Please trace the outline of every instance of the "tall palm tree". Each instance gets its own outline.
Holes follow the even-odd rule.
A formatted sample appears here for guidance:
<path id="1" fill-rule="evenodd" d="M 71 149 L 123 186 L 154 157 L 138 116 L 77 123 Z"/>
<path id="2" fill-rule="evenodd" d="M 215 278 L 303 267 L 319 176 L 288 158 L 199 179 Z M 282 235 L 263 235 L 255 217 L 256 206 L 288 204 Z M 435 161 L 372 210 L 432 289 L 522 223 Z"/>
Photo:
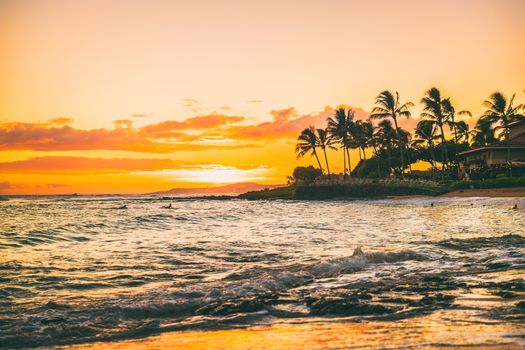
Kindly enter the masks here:
<path id="1" fill-rule="evenodd" d="M 331 175 L 329 167 L 329 164 L 326 150 L 327 148 L 335 150 L 337 148 L 332 145 L 335 143 L 334 141 L 330 136 L 327 130 L 328 129 L 317 129 L 318 146 L 323 150 L 328 176 L 330 177 Z"/>
<path id="2" fill-rule="evenodd" d="M 394 94 L 386 89 L 377 96 L 375 102 L 376 106 L 372 110 L 370 117 L 374 119 L 392 119 L 395 127 L 395 134 L 398 148 L 400 149 L 401 155 L 401 168 L 404 169 L 404 144 L 402 144 L 399 133 L 398 118 L 403 117 L 409 118 L 411 115 L 409 108 L 414 106 L 412 102 L 408 102 L 401 104 L 399 100 L 399 94 L 396 90 Z"/>
<path id="3" fill-rule="evenodd" d="M 435 125 L 432 121 L 426 120 L 421 120 L 417 125 L 415 131 L 415 138 L 413 142 L 417 146 L 425 146 L 425 144 L 428 149 L 430 154 L 432 168 L 435 169 L 435 165 L 436 163 L 435 159 L 434 146 L 434 142 L 437 137 L 435 134 Z"/>
<path id="4" fill-rule="evenodd" d="M 516 121 L 525 119 L 524 115 L 519 112 L 525 107 L 521 104 L 514 106 L 514 101 L 515 95 L 514 93 L 509 101 L 503 94 L 499 92 L 494 92 L 483 104 L 487 109 L 480 119 L 489 123 L 496 129 L 503 129 L 502 135 L 507 143 L 507 154 L 506 159 L 509 175 L 512 176 L 511 154 L 510 149 L 510 124 Z"/>
<path id="5" fill-rule="evenodd" d="M 472 146 L 477 147 L 483 147 L 489 144 L 496 142 L 495 130 L 491 127 L 491 123 L 482 120 L 478 120 L 474 130 L 472 130 Z"/>
<path id="6" fill-rule="evenodd" d="M 471 112 L 467 110 L 463 110 L 456 113 L 455 109 L 449 97 L 443 100 L 443 105 L 444 111 L 447 115 L 446 125 L 448 125 L 454 136 L 454 141 L 457 145 L 458 141 L 458 122 L 456 122 L 456 116 L 465 116 L 472 117 Z"/>
<path id="7" fill-rule="evenodd" d="M 309 152 L 316 158 L 320 170 L 323 171 L 319 158 L 317 154 L 316 149 L 319 143 L 319 140 L 316 133 L 316 129 L 312 126 L 304 129 L 299 136 L 297 140 L 298 140 L 295 150 L 298 153 L 297 157 L 298 159 L 304 156 Z"/>
<path id="8" fill-rule="evenodd" d="M 459 164 L 457 157 L 457 153 L 459 140 L 458 135 L 458 123 L 460 123 L 455 120 L 457 116 L 465 115 L 470 117 L 473 115 L 469 111 L 465 110 L 459 111 L 456 116 L 456 111 L 452 103 L 450 98 L 443 99 L 443 106 L 444 110 L 447 115 L 447 119 L 446 123 L 450 129 L 453 133 L 454 140 L 454 158 L 453 160 L 457 167 L 456 166 L 457 172 L 458 177 L 459 175 L 459 168 L 458 164 Z"/>
<path id="9" fill-rule="evenodd" d="M 468 146 L 470 143 L 470 134 L 471 132 L 469 124 L 464 121 L 458 121 L 460 122 L 456 122 L 457 138 L 459 142 L 465 141 Z"/>
<path id="10" fill-rule="evenodd" d="M 378 124 L 377 133 L 377 137 L 380 143 L 379 144 L 381 148 L 385 151 L 387 155 L 388 167 L 389 174 L 391 173 L 392 167 L 392 147 L 393 143 L 397 140 L 396 133 L 396 129 L 395 131 L 389 119 L 384 119 Z"/>
<path id="11" fill-rule="evenodd" d="M 445 108 L 446 104 L 442 98 L 440 91 L 434 87 L 427 91 L 421 101 L 424 106 L 421 116 L 424 119 L 432 121 L 440 131 L 442 158 L 442 178 L 444 178 L 444 171 L 448 161 L 446 146 L 446 140 L 444 131 L 444 127 L 447 123 L 449 119 L 449 115 Z"/>
<path id="12" fill-rule="evenodd" d="M 327 129 L 330 135 L 333 139 L 338 141 L 343 149 L 344 163 L 343 172 L 343 176 L 346 177 L 346 166 L 347 162 L 346 161 L 348 156 L 348 163 L 350 169 L 350 155 L 348 150 L 349 146 L 350 140 L 349 130 L 353 122 L 354 113 L 351 109 L 347 111 L 343 108 L 338 108 L 335 112 L 335 116 L 327 118 Z"/>

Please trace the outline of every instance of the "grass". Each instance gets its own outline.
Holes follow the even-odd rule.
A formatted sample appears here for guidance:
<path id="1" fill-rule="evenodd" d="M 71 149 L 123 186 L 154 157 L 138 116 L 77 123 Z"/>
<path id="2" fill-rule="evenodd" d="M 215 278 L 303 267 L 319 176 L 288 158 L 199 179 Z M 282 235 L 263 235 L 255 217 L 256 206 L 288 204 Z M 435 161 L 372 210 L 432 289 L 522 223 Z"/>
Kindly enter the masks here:
<path id="1" fill-rule="evenodd" d="M 525 177 L 500 177 L 502 178 L 488 179 L 484 180 L 464 181 L 459 181 L 448 184 L 451 190 L 457 190 L 473 188 L 478 189 L 504 188 L 521 187 L 525 187 Z"/>
<path id="2" fill-rule="evenodd" d="M 286 187 L 280 187 L 272 189 L 267 189 L 259 191 L 253 191 L 242 194 L 237 197 L 243 199 L 257 200 L 264 199 L 293 199 L 295 192 L 295 186 L 288 186 Z"/>

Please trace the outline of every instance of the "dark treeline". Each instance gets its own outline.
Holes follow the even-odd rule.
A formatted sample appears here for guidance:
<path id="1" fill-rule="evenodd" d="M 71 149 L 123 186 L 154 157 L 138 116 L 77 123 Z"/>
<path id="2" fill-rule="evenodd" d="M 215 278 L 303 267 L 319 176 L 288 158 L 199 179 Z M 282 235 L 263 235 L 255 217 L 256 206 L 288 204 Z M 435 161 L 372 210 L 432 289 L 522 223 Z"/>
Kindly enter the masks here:
<path id="1" fill-rule="evenodd" d="M 468 118 L 473 116 L 468 110 L 457 110 L 449 96 L 445 98 L 437 88 L 430 88 L 420 100 L 423 110 L 420 115 L 421 119 L 412 133 L 399 126 L 399 119 L 411 117 L 410 109 L 415 105 L 411 102 L 401 102 L 398 92 L 383 91 L 375 98 L 375 105 L 368 120 L 356 120 L 353 109 L 338 108 L 332 117 L 328 117 L 326 127 L 317 129 L 311 126 L 303 130 L 298 138 L 296 149 L 299 158 L 309 154 L 313 156 L 321 172 L 331 176 L 329 159 L 327 153 L 328 149 L 343 151 L 343 177 L 351 176 L 375 178 L 394 176 L 403 178 L 414 163 L 420 160 L 431 164 L 430 175 L 433 179 L 438 176 L 442 179 L 459 177 L 459 158 L 457 154 L 472 147 L 482 147 L 497 141 L 509 141 L 509 125 L 513 122 L 525 119 L 522 113 L 525 109 L 525 105 L 515 103 L 515 94 L 509 100 L 500 92 L 493 93 L 483 104 L 486 108 L 485 112 L 480 116 L 475 127 L 471 130 L 468 123 L 458 119 L 459 115 Z M 359 162 L 353 170 L 350 166 L 352 149 L 358 149 Z M 509 172 L 511 165 L 508 161 Z"/>

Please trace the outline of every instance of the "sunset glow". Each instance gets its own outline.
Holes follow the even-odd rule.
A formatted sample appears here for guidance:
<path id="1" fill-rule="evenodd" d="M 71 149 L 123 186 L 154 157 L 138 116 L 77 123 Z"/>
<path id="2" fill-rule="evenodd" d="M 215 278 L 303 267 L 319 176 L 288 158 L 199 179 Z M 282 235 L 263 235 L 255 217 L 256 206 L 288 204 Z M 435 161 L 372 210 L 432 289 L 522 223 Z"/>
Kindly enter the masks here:
<path id="1" fill-rule="evenodd" d="M 0 2 L 0 75 L 0 193 L 138 193 L 199 184 L 257 181 L 266 184 L 284 183 L 296 165 L 315 164 L 310 156 L 296 161 L 293 150 L 298 132 L 310 125 L 321 126 L 340 104 L 356 108 L 359 119 L 367 119 L 376 95 L 384 89 L 398 89 L 404 100 L 416 103 L 411 113 L 416 119 L 422 109 L 418 102 L 426 89 L 437 85 L 461 109 L 470 109 L 476 118 L 482 111 L 481 102 L 497 89 L 524 101 L 525 75 L 525 2 L 518 0 L 412 1 L 274 1 L 256 2 L 234 1 L 123 1 L 7 0 Z M 330 151 L 334 172 L 342 172 L 342 153 Z M 411 130 L 418 120 L 403 120 L 403 126 Z"/>

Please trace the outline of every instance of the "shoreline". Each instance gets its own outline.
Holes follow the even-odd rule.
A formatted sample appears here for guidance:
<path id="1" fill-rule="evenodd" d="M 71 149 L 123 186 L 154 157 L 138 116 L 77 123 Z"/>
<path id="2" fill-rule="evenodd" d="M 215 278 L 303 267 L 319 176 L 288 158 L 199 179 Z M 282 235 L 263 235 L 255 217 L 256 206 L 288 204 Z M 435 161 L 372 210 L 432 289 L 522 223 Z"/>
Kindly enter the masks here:
<path id="1" fill-rule="evenodd" d="M 506 197 L 525 197 L 525 187 L 511 187 L 507 188 L 498 188 L 476 189 L 468 189 L 451 191 L 441 195 L 441 197 L 487 197 L 491 198 Z"/>
<path id="2" fill-rule="evenodd" d="M 143 338 L 72 345 L 59 347 L 67 350 L 132 349 L 152 350 L 157 349 L 186 349 L 190 350 L 213 349 L 230 349 L 234 350 L 255 349 L 275 350 L 280 349 L 338 349 L 354 347 L 371 348 L 381 348 L 385 346 L 406 347 L 408 342 L 410 348 L 441 349 L 467 349 L 522 349 L 523 344 L 519 338 L 501 336 L 501 334 L 519 334 L 521 328 L 518 323 L 500 324 L 457 324 L 444 319 L 445 314 L 436 314 L 408 320 L 385 322 L 376 321 L 358 322 L 339 320 L 319 320 L 302 323 L 274 323 L 250 327 L 224 330 L 178 331 L 168 332 Z M 465 337 L 470 331 L 473 336 Z"/>

